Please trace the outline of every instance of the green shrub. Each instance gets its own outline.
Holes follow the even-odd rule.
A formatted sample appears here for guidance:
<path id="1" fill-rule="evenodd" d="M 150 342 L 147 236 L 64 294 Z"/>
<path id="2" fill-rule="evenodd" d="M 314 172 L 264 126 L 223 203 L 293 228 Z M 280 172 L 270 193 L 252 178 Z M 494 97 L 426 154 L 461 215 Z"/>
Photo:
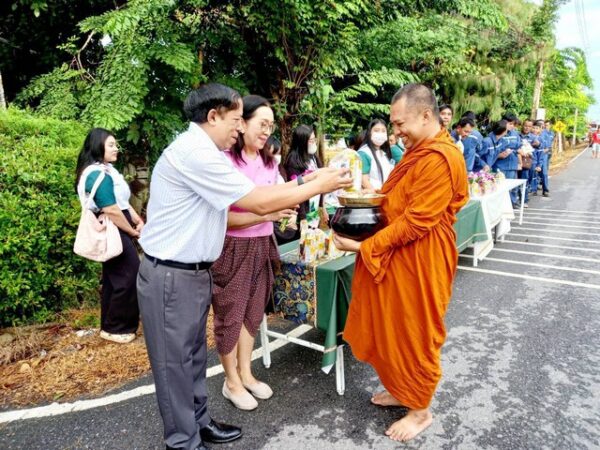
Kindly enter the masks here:
<path id="1" fill-rule="evenodd" d="M 75 255 L 72 249 L 80 212 L 80 206 L 73 187 L 76 159 L 87 130 L 78 123 L 38 117 L 23 111 L 10 109 L 0 114 L 0 327 L 30 322 L 43 322 L 53 317 L 56 311 L 79 304 L 85 299 L 97 300 L 99 266 Z"/>

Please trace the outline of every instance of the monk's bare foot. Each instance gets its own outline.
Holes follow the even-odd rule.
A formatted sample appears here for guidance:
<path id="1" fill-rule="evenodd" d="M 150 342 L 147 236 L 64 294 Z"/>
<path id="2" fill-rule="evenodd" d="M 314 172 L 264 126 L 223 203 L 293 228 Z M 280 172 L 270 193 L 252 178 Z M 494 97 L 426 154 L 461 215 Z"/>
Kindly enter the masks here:
<path id="1" fill-rule="evenodd" d="M 381 406 L 402 406 L 401 403 L 386 390 L 376 394 L 371 398 L 371 402 L 376 405 Z"/>
<path id="2" fill-rule="evenodd" d="M 385 433 L 390 439 L 397 441 L 407 441 L 414 438 L 431 424 L 433 420 L 431 412 L 427 409 L 423 409 L 421 410 L 410 410 L 406 416 L 392 424 Z"/>

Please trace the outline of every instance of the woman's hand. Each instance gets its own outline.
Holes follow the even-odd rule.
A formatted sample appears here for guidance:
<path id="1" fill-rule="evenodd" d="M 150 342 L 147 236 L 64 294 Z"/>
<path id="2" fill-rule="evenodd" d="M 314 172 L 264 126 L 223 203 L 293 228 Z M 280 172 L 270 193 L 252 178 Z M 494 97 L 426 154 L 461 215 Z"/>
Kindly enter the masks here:
<path id="1" fill-rule="evenodd" d="M 340 189 L 348 188 L 352 186 L 353 182 L 352 178 L 348 176 L 349 172 L 349 169 L 337 169 L 327 167 L 329 168 L 323 168 L 315 172 L 314 182 L 320 183 L 320 192 L 327 193 Z"/>
<path id="2" fill-rule="evenodd" d="M 336 247 L 340 250 L 344 251 L 359 252 L 361 243 L 358 241 L 340 236 L 336 233 L 333 233 L 333 240 Z"/>
<path id="3" fill-rule="evenodd" d="M 291 209 L 286 209 L 279 211 L 266 215 L 267 221 L 275 222 L 279 222 L 285 219 L 288 219 L 288 222 L 291 222 L 292 217 L 297 216 L 297 212 L 295 210 Z"/>
<path id="4" fill-rule="evenodd" d="M 130 206 L 128 210 L 131 216 L 133 222 L 135 226 L 135 229 L 138 233 L 138 237 L 142 230 L 144 225 L 144 221 L 142 219 L 137 213 L 134 208 Z"/>

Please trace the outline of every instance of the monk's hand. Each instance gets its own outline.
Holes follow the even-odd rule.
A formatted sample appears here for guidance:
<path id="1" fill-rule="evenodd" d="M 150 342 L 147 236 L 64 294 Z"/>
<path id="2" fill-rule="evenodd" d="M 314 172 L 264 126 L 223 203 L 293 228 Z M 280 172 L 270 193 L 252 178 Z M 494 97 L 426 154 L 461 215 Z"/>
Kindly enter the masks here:
<path id="1" fill-rule="evenodd" d="M 353 180 L 349 175 L 349 168 L 342 169 L 328 168 L 322 168 L 315 172 L 316 176 L 314 181 L 320 184 L 320 192 L 325 193 L 331 192 L 339 189 L 350 188 L 353 184 Z"/>
<path id="2" fill-rule="evenodd" d="M 335 245 L 338 249 L 342 251 L 359 252 L 361 243 L 358 241 L 340 236 L 336 233 L 333 233 L 333 241 Z"/>

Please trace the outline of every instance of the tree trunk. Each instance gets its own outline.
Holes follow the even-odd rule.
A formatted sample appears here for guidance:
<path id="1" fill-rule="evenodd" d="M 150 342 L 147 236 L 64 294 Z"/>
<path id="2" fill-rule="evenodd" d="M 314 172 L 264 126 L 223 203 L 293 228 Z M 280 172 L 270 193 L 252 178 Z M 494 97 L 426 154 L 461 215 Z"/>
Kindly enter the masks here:
<path id="1" fill-rule="evenodd" d="M 1 71 L 0 73 L 0 110 L 6 110 L 6 103 L 3 85 Z"/>
<path id="2" fill-rule="evenodd" d="M 543 71 L 544 61 L 542 56 L 538 64 L 537 76 L 536 77 L 534 89 L 532 109 L 532 113 L 531 117 L 537 118 L 537 112 L 539 108 L 543 84 Z"/>

